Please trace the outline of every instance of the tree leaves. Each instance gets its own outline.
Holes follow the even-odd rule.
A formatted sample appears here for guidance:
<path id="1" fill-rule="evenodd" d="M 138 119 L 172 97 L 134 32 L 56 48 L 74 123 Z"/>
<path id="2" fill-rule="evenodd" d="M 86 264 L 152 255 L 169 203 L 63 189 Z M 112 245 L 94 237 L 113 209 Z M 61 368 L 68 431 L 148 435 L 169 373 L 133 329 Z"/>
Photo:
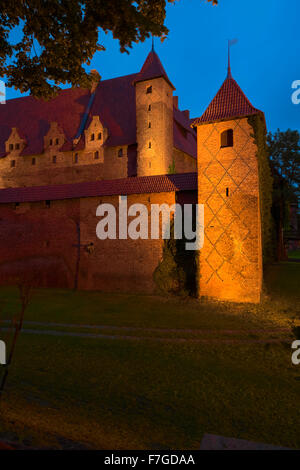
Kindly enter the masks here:
<path id="1" fill-rule="evenodd" d="M 84 70 L 84 65 L 89 65 L 95 53 L 105 49 L 98 41 L 99 33 L 112 32 L 114 38 L 119 40 L 121 52 L 128 52 L 134 43 L 144 40 L 151 35 L 159 37 L 163 40 L 167 37 L 168 30 L 164 24 L 166 13 L 166 2 L 173 3 L 177 0 L 38 0 L 6 1 L 0 0 L 0 75 L 7 78 L 7 86 L 14 87 L 22 92 L 30 92 L 37 97 L 49 99 L 59 90 L 59 84 L 69 83 L 73 86 L 90 87 L 93 78 Z M 17 43 L 12 43 L 11 34 L 17 29 L 20 37 Z M 219 3 L 215 0 L 206 0 L 214 5 Z"/>

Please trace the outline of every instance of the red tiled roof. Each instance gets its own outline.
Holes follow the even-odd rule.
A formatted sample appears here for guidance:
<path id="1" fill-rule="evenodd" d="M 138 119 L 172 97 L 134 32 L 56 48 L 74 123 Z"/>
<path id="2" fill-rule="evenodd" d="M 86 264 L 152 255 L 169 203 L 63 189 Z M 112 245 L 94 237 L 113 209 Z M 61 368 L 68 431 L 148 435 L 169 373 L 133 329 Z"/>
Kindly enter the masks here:
<path id="1" fill-rule="evenodd" d="M 197 135 L 194 129 L 190 128 L 190 121 L 186 114 L 174 107 L 173 112 L 174 114 L 173 129 L 174 147 L 188 154 L 197 159 Z"/>
<path id="2" fill-rule="evenodd" d="M 152 193 L 194 190 L 197 190 L 197 173 L 182 173 L 171 175 L 159 175 L 140 177 L 134 177 L 121 179 L 96 181 L 70 184 L 45 186 L 10 188 L 0 189 L 0 204 L 13 203 L 32 202 L 48 200 L 57 200 L 87 197 Z"/>
<path id="3" fill-rule="evenodd" d="M 22 154 L 31 155 L 43 153 L 44 137 L 50 129 L 50 122 L 57 122 L 64 132 L 67 140 L 72 139 L 76 133 L 89 100 L 90 92 L 88 89 L 75 88 L 65 90 L 62 90 L 56 97 L 49 101 L 43 101 L 30 96 L 9 100 L 7 100 L 5 105 L 0 106 L 0 156 L 5 156 L 5 142 L 11 133 L 12 127 L 16 127 L 20 136 L 26 140 L 27 144 Z"/>
<path id="4" fill-rule="evenodd" d="M 247 116 L 262 112 L 255 108 L 254 108 L 237 83 L 231 76 L 226 78 L 218 92 L 206 110 L 201 117 L 196 119 L 192 122 L 192 126 L 206 122 L 210 122 L 238 117 Z"/>
<path id="5" fill-rule="evenodd" d="M 175 90 L 175 88 L 169 79 L 165 70 L 158 56 L 154 50 L 151 50 L 146 59 L 141 70 L 133 82 L 134 84 L 138 82 L 144 81 L 155 78 L 164 77 L 171 87 Z"/>
<path id="6" fill-rule="evenodd" d="M 168 80 L 166 73 L 156 53 L 151 50 L 140 73 L 125 76 L 99 82 L 90 109 L 89 105 L 92 95 L 88 89 L 73 88 L 61 91 L 58 96 L 47 102 L 35 98 L 31 96 L 9 100 L 0 109 L 0 157 L 5 157 L 5 143 L 11 132 L 11 127 L 16 127 L 20 135 L 25 138 L 27 145 L 21 154 L 26 155 L 34 155 L 43 153 L 44 138 L 50 127 L 50 122 L 56 121 L 65 134 L 66 141 L 60 149 L 62 151 L 82 150 L 85 144 L 84 137 L 84 131 L 90 124 L 93 115 L 98 115 L 102 123 L 108 130 L 108 138 L 104 146 L 113 146 L 132 145 L 136 143 L 136 111 L 134 82 L 147 77 L 152 78 L 163 76 Z M 190 129 L 188 120 L 184 113 L 174 108 L 174 120 L 189 131 L 186 140 L 181 134 L 174 121 L 174 146 L 189 155 L 196 156 L 196 142 Z M 80 137 L 77 145 L 73 146 L 74 137 Z M 80 128 L 81 136 L 77 134 Z"/>
<path id="7" fill-rule="evenodd" d="M 136 143 L 136 116 L 135 91 L 132 82 L 138 74 L 133 74 L 100 82 L 96 90 L 95 97 L 89 113 L 89 117 L 85 127 L 89 126 L 93 115 L 98 115 L 102 123 L 108 130 L 109 137 L 105 143 L 106 146 L 113 146 L 130 145 Z"/>

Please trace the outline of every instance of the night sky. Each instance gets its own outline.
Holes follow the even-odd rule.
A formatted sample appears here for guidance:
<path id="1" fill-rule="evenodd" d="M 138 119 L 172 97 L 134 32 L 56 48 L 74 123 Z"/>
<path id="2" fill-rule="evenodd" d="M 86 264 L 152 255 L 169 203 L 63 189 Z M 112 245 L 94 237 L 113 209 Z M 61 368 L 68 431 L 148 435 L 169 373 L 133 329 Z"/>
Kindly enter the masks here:
<path id="1" fill-rule="evenodd" d="M 201 115 L 218 90 L 226 76 L 227 62 L 227 39 L 238 38 L 238 43 L 231 48 L 231 62 L 232 74 L 253 105 L 265 112 L 268 129 L 274 131 L 278 128 L 284 130 L 288 128 L 300 130 L 300 105 L 293 104 L 291 100 L 292 90 L 291 85 L 294 80 L 300 80 L 300 0 L 219 0 L 219 6 L 213 6 L 203 0 L 182 0 L 168 5 L 166 24 L 170 31 L 168 38 L 162 44 L 159 39 L 155 39 L 155 48 L 176 90 L 174 94 L 179 96 L 179 109 L 190 109 L 192 118 Z M 111 35 L 100 34 L 100 41 L 107 50 L 96 54 L 89 69 L 97 69 L 103 80 L 139 71 L 151 47 L 151 39 L 133 46 L 129 55 L 120 53 L 118 41 L 112 39 Z M 7 88 L 7 99 L 20 96 L 20 92 Z"/>

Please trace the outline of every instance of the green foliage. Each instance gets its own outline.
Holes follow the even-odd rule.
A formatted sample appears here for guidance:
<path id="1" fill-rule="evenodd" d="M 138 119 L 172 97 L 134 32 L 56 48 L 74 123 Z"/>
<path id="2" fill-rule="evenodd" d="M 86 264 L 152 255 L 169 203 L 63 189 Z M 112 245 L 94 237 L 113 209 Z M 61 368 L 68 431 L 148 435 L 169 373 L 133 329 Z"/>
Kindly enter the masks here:
<path id="1" fill-rule="evenodd" d="M 267 139 L 270 157 L 270 163 L 273 171 L 282 177 L 287 182 L 286 189 L 286 197 L 290 197 L 296 194 L 300 188 L 300 135 L 298 131 L 288 129 L 287 131 L 283 132 L 278 129 L 274 134 L 270 133 L 268 134 Z"/>
<path id="2" fill-rule="evenodd" d="M 84 69 L 83 64 L 89 65 L 95 53 L 105 48 L 98 42 L 99 31 L 106 33 L 112 32 L 114 38 L 119 40 L 121 52 L 127 52 L 134 42 L 144 41 L 150 34 L 163 38 L 168 34 L 168 30 L 164 24 L 166 13 L 166 0 L 32 0 L 15 2 L 1 2 L 0 29 L 0 77 L 7 76 L 7 86 L 12 86 L 23 92 L 29 91 L 37 97 L 49 98 L 59 90 L 58 84 L 70 83 L 74 86 L 88 87 L 93 79 Z M 20 41 L 16 43 L 12 41 L 12 33 L 16 29 L 22 33 Z M 207 0 L 216 5 L 217 0 Z M 171 4 L 176 0 L 168 0 Z"/>
<path id="3" fill-rule="evenodd" d="M 170 227 L 170 238 L 164 241 L 162 261 L 159 264 L 154 272 L 153 277 L 154 281 L 157 286 L 159 291 L 164 294 L 170 294 L 182 296 L 192 295 L 196 295 L 196 256 L 194 251 L 190 250 L 186 250 L 185 245 L 186 240 L 184 238 L 180 239 L 175 239 L 174 236 L 174 219 L 172 219 Z"/>
<path id="4" fill-rule="evenodd" d="M 268 155 L 269 157 L 266 135 L 266 128 L 264 118 L 261 114 L 258 114 L 253 116 L 248 117 L 248 123 L 252 126 L 254 133 L 252 134 L 258 149 L 257 154 L 259 177 L 260 207 L 261 219 L 262 240 L 263 258 L 264 264 L 266 264 L 274 258 L 274 230 L 271 212 L 272 202 L 273 179 L 271 173 Z"/>
<path id="5" fill-rule="evenodd" d="M 175 160 L 173 155 L 173 159 L 171 164 L 169 165 L 168 170 L 168 174 L 174 174 L 176 173 Z"/>

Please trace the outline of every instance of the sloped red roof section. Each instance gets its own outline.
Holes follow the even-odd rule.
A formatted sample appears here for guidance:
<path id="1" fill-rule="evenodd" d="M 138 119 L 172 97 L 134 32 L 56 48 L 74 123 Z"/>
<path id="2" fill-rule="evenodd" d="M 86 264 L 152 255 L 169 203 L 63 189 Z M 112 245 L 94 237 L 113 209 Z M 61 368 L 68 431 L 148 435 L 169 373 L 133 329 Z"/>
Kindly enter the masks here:
<path id="1" fill-rule="evenodd" d="M 254 114 L 261 113 L 261 111 L 257 109 L 252 105 L 235 80 L 230 76 L 226 78 L 218 92 L 206 110 L 201 117 L 194 120 L 191 125 L 199 125 L 203 123 L 212 122 L 227 119 L 252 115 Z"/>
<path id="2" fill-rule="evenodd" d="M 136 143 L 136 117 L 135 90 L 132 83 L 138 74 L 133 74 L 99 82 L 97 87 L 94 100 L 90 110 L 88 119 L 86 125 L 86 129 L 90 124 L 93 115 L 98 115 L 102 123 L 108 130 L 109 137 L 105 143 L 106 146 L 113 146 L 130 145 Z"/>
<path id="3" fill-rule="evenodd" d="M 112 146 L 132 145 L 136 144 L 136 125 L 135 82 L 144 79 L 163 76 L 169 81 L 166 73 L 156 53 L 151 50 L 140 73 L 107 80 L 100 81 L 93 95 L 88 89 L 74 88 L 63 90 L 54 98 L 49 101 L 39 100 L 31 96 L 9 100 L 7 100 L 5 105 L 0 106 L 0 158 L 6 156 L 5 149 L 5 143 L 11 132 L 12 127 L 16 127 L 21 137 L 25 139 L 26 145 L 20 155 L 35 155 L 42 154 L 44 150 L 44 138 L 50 127 L 50 122 L 57 122 L 59 126 L 64 132 L 66 140 L 59 151 L 76 151 L 84 149 L 85 145 L 84 130 L 88 128 L 93 116 L 98 116 L 103 125 L 108 129 L 108 138 L 104 145 L 114 147 Z M 196 157 L 196 141 L 193 135 L 193 131 L 189 126 L 189 121 L 184 113 L 174 107 L 174 146 L 192 156 Z M 187 129 L 186 137 L 181 133 L 181 128 Z M 75 137 L 79 139 L 76 145 L 72 145 Z"/>
<path id="4" fill-rule="evenodd" d="M 164 77 L 171 87 L 175 90 L 175 88 L 169 79 L 165 70 L 158 56 L 153 49 L 148 55 L 145 61 L 141 70 L 137 76 L 132 82 L 135 83 L 152 79 L 162 77 Z"/>
<path id="5" fill-rule="evenodd" d="M 190 128 L 190 119 L 181 111 L 174 107 L 173 110 L 174 119 L 173 122 L 173 131 L 174 147 L 190 155 L 196 159 L 197 157 L 197 135 L 194 129 Z"/>
<path id="6" fill-rule="evenodd" d="M 58 200 L 87 197 L 99 196 L 122 195 L 149 193 L 171 192 L 176 191 L 197 190 L 197 173 L 180 173 L 182 174 L 164 175 L 159 175 L 140 177 L 135 177 L 111 180 L 105 180 L 70 184 L 28 187 L 10 188 L 0 189 L 0 204 L 12 203 L 33 202 L 47 200 Z"/>
<path id="7" fill-rule="evenodd" d="M 88 89 L 76 88 L 71 88 L 66 90 L 62 90 L 57 96 L 48 101 L 43 101 L 30 96 L 9 100 L 7 100 L 5 105 L 0 106 L 0 156 L 5 156 L 5 143 L 11 132 L 12 127 L 16 127 L 20 135 L 26 140 L 27 144 L 22 153 L 25 155 L 35 155 L 43 152 L 44 141 L 44 137 L 49 130 L 51 122 L 57 122 L 62 129 L 67 140 L 72 139 L 76 133 L 80 124 L 90 96 L 90 92 Z"/>

